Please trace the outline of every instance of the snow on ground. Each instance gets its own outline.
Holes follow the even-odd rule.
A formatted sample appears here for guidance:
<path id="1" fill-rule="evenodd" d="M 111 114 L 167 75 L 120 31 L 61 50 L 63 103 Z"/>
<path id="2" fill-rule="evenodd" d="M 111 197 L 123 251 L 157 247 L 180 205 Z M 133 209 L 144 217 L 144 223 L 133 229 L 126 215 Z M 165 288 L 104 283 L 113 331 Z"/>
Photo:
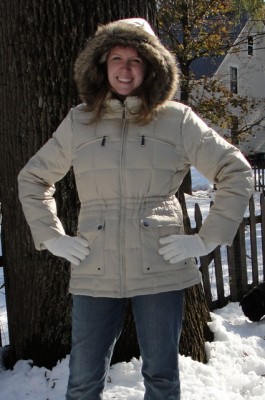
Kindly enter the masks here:
<path id="1" fill-rule="evenodd" d="M 207 365 L 197 362 L 188 357 L 180 356 L 180 372 L 182 391 L 182 400 L 265 400 L 265 317 L 258 323 L 251 322 L 244 316 L 238 303 L 230 303 L 225 307 L 211 314 L 212 320 L 209 325 L 214 334 L 214 342 L 205 344 L 208 357 Z M 68 376 L 68 367 L 69 355 L 51 370 L 33 366 L 29 360 L 19 360 L 13 370 L 6 370 L 0 367 L 0 400 L 63 400 L 66 388 Z M 144 387 L 141 375 L 141 360 L 132 359 L 131 362 L 115 364 L 110 369 L 103 400 L 142 400 L 144 393 Z M 195 201 L 199 203 L 204 216 L 208 211 L 210 200 L 214 198 L 214 193 L 208 182 L 193 170 L 194 184 L 193 183 L 194 196 L 187 196 L 187 205 L 191 216 Z M 0 311 L 4 308 L 4 296 L 0 292 Z M 1 313 L 0 322 L 6 319 L 6 314 Z"/>
<path id="2" fill-rule="evenodd" d="M 208 358 L 208 363 L 204 364 L 194 361 L 188 357 L 180 356 L 180 372 L 182 391 L 182 400 L 265 400 L 265 318 L 258 323 L 252 323 L 245 318 L 238 303 L 231 303 L 222 309 L 212 313 L 212 321 L 209 326 L 214 333 L 215 338 L 212 343 L 206 343 Z M 68 375 L 68 366 L 69 356 L 57 364 L 52 371 L 32 366 L 29 361 L 21 360 L 17 362 L 13 371 L 1 370 L 0 375 L 0 400 L 63 400 L 66 388 Z M 103 400 L 143 400 L 144 388 L 141 373 L 141 360 L 134 359 L 130 362 L 116 364 L 111 367 Z"/>

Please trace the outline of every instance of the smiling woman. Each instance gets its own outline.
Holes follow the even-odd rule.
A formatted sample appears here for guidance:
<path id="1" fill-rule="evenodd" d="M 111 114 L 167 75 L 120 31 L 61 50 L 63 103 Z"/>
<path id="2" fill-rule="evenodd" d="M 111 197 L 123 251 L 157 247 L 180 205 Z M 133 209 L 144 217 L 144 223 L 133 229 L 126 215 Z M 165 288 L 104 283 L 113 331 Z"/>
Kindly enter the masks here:
<path id="1" fill-rule="evenodd" d="M 139 55 L 135 48 L 129 47 L 125 47 L 117 46 L 112 48 L 107 58 L 107 71 L 109 83 L 112 90 L 118 94 L 123 96 L 132 95 L 136 89 L 140 87 L 144 79 L 145 72 L 146 68 L 146 63 Z"/>
<path id="2" fill-rule="evenodd" d="M 72 109 L 51 138 L 28 163 L 19 175 L 19 194 L 38 250 L 46 249 L 71 261 L 70 291 L 73 295 L 72 326 L 72 347 L 70 359 L 70 372 L 66 400 L 101 400 L 113 348 L 122 330 L 124 313 L 127 301 L 130 297 L 143 364 L 142 369 L 145 387 L 145 398 L 156 400 L 180 400 L 180 389 L 178 359 L 179 338 L 181 333 L 184 289 L 200 283 L 201 278 L 194 258 L 210 253 L 219 243 L 231 243 L 248 202 L 252 187 L 252 175 L 251 168 L 240 152 L 211 129 L 186 105 L 172 101 L 179 82 L 178 69 L 174 58 L 154 34 L 147 22 L 139 18 L 114 22 L 100 28 L 81 53 L 75 64 L 75 78 L 82 103 Z M 217 185 L 216 202 L 197 235 L 185 235 L 181 207 L 175 195 L 192 164 L 208 179 Z M 73 167 L 81 206 L 77 237 L 67 236 L 57 215 L 55 202 L 53 198 L 55 183 L 65 175 Z"/>

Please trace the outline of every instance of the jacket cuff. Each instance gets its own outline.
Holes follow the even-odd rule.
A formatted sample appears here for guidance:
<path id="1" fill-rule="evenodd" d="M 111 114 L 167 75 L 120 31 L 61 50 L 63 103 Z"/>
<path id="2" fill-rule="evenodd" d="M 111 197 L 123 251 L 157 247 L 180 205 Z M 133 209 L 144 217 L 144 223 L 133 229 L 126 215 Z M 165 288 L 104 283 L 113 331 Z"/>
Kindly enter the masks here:
<path id="1" fill-rule="evenodd" d="M 62 236 L 65 236 L 66 234 L 63 228 L 64 227 L 56 227 L 58 228 L 51 227 L 47 227 L 47 230 L 40 233 L 41 232 L 36 232 L 32 231 L 32 235 L 34 243 L 36 249 L 41 251 L 42 250 L 46 250 L 46 248 L 43 243 L 44 242 L 47 240 L 54 238 L 58 238 Z"/>

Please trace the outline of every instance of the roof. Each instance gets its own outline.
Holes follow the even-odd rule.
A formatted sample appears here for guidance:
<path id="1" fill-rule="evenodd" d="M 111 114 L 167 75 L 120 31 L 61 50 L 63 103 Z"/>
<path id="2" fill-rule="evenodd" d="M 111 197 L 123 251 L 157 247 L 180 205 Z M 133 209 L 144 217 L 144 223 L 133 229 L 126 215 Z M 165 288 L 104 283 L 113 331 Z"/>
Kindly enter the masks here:
<path id="1" fill-rule="evenodd" d="M 212 77 L 215 73 L 221 64 L 225 57 L 225 55 L 221 56 L 205 57 L 202 57 L 197 59 L 191 63 L 191 71 L 194 75 L 195 79 L 199 79 L 203 77 Z"/>
<path id="2" fill-rule="evenodd" d="M 203 77 L 211 77 L 215 74 L 231 47 L 227 47 L 226 54 L 218 56 L 213 56 L 201 57 L 195 60 L 191 64 L 191 70 L 195 77 L 195 79 L 199 79 Z M 242 17 L 237 23 L 235 20 L 235 23 L 231 28 L 230 36 L 232 40 L 231 42 L 235 42 L 248 20 L 246 17 Z"/>

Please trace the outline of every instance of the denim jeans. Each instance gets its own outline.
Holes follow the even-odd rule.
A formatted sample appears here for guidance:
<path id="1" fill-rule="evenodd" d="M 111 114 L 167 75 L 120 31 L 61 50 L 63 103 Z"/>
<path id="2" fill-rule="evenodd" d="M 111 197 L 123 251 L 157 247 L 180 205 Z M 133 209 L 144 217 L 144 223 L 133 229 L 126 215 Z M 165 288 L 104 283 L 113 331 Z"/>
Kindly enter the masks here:
<path id="1" fill-rule="evenodd" d="M 110 361 L 115 344 L 118 339 L 122 329 L 127 299 L 107 298 L 73 295 L 72 328 L 72 348 L 70 358 L 70 373 L 67 391 L 66 400 L 98 400 L 103 399 L 103 391 Z M 142 360 L 142 374 L 144 379 L 145 391 L 144 400 L 180 400 L 180 390 L 178 360 L 178 349 L 182 323 L 183 301 L 183 291 L 174 291 L 150 295 L 135 296 L 131 300 Z"/>

